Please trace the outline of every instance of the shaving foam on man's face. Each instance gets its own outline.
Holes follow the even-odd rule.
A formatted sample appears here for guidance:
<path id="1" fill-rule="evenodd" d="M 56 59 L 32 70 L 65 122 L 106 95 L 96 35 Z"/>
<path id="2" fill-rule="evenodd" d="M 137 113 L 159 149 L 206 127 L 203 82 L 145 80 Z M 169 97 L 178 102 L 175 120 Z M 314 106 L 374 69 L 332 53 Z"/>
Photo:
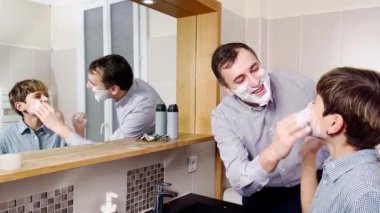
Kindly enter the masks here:
<path id="1" fill-rule="evenodd" d="M 94 98 L 99 102 L 107 99 L 108 97 L 109 99 L 109 91 L 106 89 L 99 89 L 95 87 L 93 87 L 91 88 L 94 95 Z"/>
<path id="2" fill-rule="evenodd" d="M 234 89 L 232 89 L 233 93 L 237 96 L 242 100 L 249 103 L 258 104 L 259 106 L 263 106 L 265 105 L 270 101 L 271 97 L 270 83 L 270 79 L 268 74 L 264 69 L 260 68 L 257 74 L 257 78 L 258 84 L 252 87 L 249 84 L 247 79 L 245 82 L 238 86 Z"/>

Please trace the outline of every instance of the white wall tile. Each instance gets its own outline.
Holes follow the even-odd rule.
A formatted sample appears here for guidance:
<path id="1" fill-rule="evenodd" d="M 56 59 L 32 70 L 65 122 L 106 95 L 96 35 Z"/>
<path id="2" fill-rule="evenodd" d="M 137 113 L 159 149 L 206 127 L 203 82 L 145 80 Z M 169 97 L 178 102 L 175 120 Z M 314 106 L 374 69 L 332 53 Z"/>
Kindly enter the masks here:
<path id="1" fill-rule="evenodd" d="M 5 88 L 10 88 L 14 85 L 11 84 L 11 50 L 9 46 L 4 45 L 0 45 L 0 70 L 1 74 L 0 83 L 0 87 Z"/>
<path id="2" fill-rule="evenodd" d="M 233 28 L 234 26 L 234 20 L 235 15 L 231 12 L 229 10 L 223 9 L 222 8 L 221 23 L 221 42 L 222 44 L 232 42 L 236 41 L 235 40 L 235 36 Z"/>
<path id="3" fill-rule="evenodd" d="M 269 23 L 267 19 L 262 18 L 261 21 L 261 29 L 260 34 L 261 32 L 261 38 L 260 43 L 261 41 L 260 48 L 260 59 L 262 62 L 264 68 L 267 69 L 268 67 L 268 27 Z"/>
<path id="4" fill-rule="evenodd" d="M 210 197 L 215 197 L 215 151 L 213 150 L 212 150 L 204 152 L 198 154 L 198 167 L 197 171 L 193 173 L 193 191 L 194 193 Z"/>
<path id="5" fill-rule="evenodd" d="M 37 79 L 42 81 L 43 82 L 49 87 L 51 86 L 50 78 L 51 72 L 51 53 L 50 51 L 38 50 L 33 50 L 32 55 L 32 66 L 33 74 Z"/>
<path id="6" fill-rule="evenodd" d="M 32 54 L 33 50 L 31 49 L 21 48 L 17 47 L 13 47 L 11 50 L 12 70 L 12 80 L 11 78 L 12 85 L 22 80 L 33 78 L 35 77 L 33 70 Z"/>
<path id="7" fill-rule="evenodd" d="M 259 56 L 261 55 L 260 52 L 261 41 L 260 40 L 260 20 L 261 22 L 260 18 L 254 18 L 252 19 L 248 19 L 247 22 L 247 35 L 246 44 L 250 46 L 258 55 Z"/>
<path id="8" fill-rule="evenodd" d="M 222 44 L 232 42 L 246 42 L 246 21 L 243 17 L 233 13 L 228 10 L 223 9 L 222 11 L 221 38 L 221 42 Z"/>
<path id="9" fill-rule="evenodd" d="M 294 17 L 290 18 L 269 20 L 268 39 L 268 71 L 279 71 L 283 70 L 290 71 L 298 71 L 300 62 L 300 47 L 301 35 L 300 31 L 301 23 L 301 17 Z"/>
<path id="10" fill-rule="evenodd" d="M 52 52 L 51 68 L 52 66 L 51 81 L 51 88 L 54 94 L 55 106 L 59 108 L 63 112 L 65 120 L 68 125 L 71 125 L 71 119 L 73 115 L 77 112 L 77 90 L 86 88 L 77 88 L 77 74 L 78 74 L 76 66 L 76 49 L 68 49 L 66 50 L 61 50 Z M 86 72 L 83 69 L 82 72 Z"/>
<path id="11" fill-rule="evenodd" d="M 342 66 L 351 66 L 368 68 L 373 69 L 380 70 L 380 20 L 380 8 L 373 8 L 369 9 L 363 9 L 343 12 L 343 16 L 342 21 L 343 24 L 342 29 L 342 60 L 341 62 Z"/>
<path id="12" fill-rule="evenodd" d="M 316 82 L 322 74 L 340 65 L 341 41 L 341 12 L 336 12 L 334 13 L 330 13 L 306 16 L 302 17 L 302 31 L 301 54 L 301 66 L 300 71 L 308 76 L 312 77 Z"/>
<path id="13" fill-rule="evenodd" d="M 176 103 L 176 47 L 176 36 L 164 36 L 158 37 L 150 38 L 148 42 L 148 82 L 160 95 L 163 100 L 167 105 Z"/>

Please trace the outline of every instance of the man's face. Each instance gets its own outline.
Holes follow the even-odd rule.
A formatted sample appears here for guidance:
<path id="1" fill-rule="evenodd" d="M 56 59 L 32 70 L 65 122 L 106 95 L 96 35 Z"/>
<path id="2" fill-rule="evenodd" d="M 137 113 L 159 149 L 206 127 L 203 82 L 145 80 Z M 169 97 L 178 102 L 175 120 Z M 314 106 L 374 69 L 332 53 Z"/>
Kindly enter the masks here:
<path id="1" fill-rule="evenodd" d="M 102 78 L 101 74 L 97 72 L 93 73 L 89 72 L 88 76 L 88 80 L 86 84 L 86 87 L 92 90 L 95 99 L 99 102 L 108 98 L 110 98 L 110 92 L 105 87 L 104 83 L 102 82 Z"/>
<path id="2" fill-rule="evenodd" d="M 88 79 L 86 84 L 86 88 L 91 89 L 95 88 L 100 89 L 105 89 L 105 86 L 102 81 L 102 75 L 101 77 L 100 73 L 90 73 L 89 71 L 88 75 Z"/>
<path id="3" fill-rule="evenodd" d="M 42 91 L 38 91 L 36 92 L 30 93 L 26 96 L 25 103 L 21 103 L 19 102 L 20 104 L 18 109 L 23 112 L 27 112 L 29 114 L 34 115 L 41 105 L 42 102 L 46 102 L 49 103 L 49 94 Z"/>
<path id="4" fill-rule="evenodd" d="M 227 68 L 221 69 L 221 74 L 225 80 L 227 84 L 229 89 L 244 101 L 260 105 L 265 105 L 269 101 L 270 97 L 270 92 L 269 77 L 267 73 L 261 68 L 261 64 L 257 58 L 251 53 L 242 48 L 238 50 L 238 55 L 234 63 L 231 67 Z"/>

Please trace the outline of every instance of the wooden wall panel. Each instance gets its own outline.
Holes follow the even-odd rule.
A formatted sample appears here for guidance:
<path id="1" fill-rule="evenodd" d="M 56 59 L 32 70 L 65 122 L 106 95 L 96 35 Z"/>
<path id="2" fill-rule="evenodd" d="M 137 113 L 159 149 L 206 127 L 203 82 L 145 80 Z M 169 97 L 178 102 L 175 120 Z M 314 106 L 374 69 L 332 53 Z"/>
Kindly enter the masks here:
<path id="1" fill-rule="evenodd" d="M 207 133 L 211 134 L 211 111 L 217 106 L 219 99 L 219 85 L 211 69 L 211 62 L 212 54 L 220 43 L 220 13 L 216 12 L 201 15 L 197 15 L 197 35 L 196 54 L 197 58 L 196 69 L 196 125 L 196 133 Z"/>
<path id="2" fill-rule="evenodd" d="M 196 99 L 195 92 L 196 84 L 195 80 L 196 56 L 195 48 L 196 42 L 196 16 L 192 16 L 190 17 L 178 18 L 177 21 L 177 79 L 176 86 L 177 84 L 176 96 L 177 102 L 179 109 L 179 131 L 187 133 L 195 133 L 195 118 L 196 104 L 195 106 Z"/>

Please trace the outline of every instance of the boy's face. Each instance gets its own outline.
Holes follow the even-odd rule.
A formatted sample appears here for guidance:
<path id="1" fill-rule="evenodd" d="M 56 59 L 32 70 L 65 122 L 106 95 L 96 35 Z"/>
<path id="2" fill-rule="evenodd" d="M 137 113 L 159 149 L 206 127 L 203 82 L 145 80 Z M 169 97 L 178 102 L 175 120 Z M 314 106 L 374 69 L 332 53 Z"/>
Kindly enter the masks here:
<path id="1" fill-rule="evenodd" d="M 326 116 L 323 116 L 324 108 L 323 100 L 322 100 L 321 96 L 317 94 L 315 100 L 310 103 L 309 106 L 311 113 L 310 126 L 312 130 L 312 136 L 314 136 L 320 138 L 326 138 L 327 136 L 326 132 L 327 130 L 326 120 Z"/>
<path id="2" fill-rule="evenodd" d="M 20 111 L 27 114 L 34 115 L 41 105 L 42 102 L 46 102 L 49 103 L 49 96 L 47 92 L 39 91 L 35 92 L 33 92 L 28 94 L 26 97 L 25 102 L 16 102 L 16 108 Z"/>

